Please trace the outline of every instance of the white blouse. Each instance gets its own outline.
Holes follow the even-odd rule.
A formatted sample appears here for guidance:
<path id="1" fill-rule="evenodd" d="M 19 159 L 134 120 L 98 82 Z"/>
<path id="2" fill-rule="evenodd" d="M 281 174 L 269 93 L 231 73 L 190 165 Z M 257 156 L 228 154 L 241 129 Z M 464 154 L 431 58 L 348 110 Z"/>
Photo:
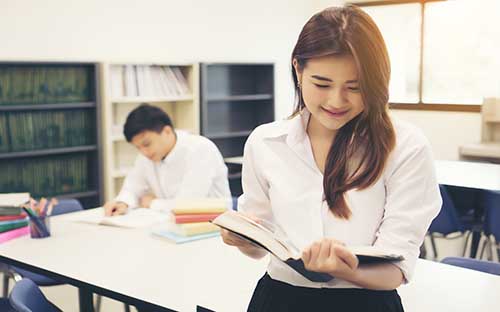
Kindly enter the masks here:
<path id="1" fill-rule="evenodd" d="M 161 161 L 156 163 L 142 155 L 138 155 L 134 167 L 127 175 L 122 188 L 115 200 L 125 202 L 131 208 L 138 207 L 140 197 L 149 192 L 153 193 L 157 198 L 152 201 L 150 209 L 168 212 L 175 206 L 175 198 L 195 198 L 210 197 L 225 198 L 231 201 L 231 195 L 228 182 L 228 171 L 221 154 L 215 144 L 205 137 L 194 135 L 181 131 L 177 131 L 177 141 L 171 152 Z"/>
<path id="2" fill-rule="evenodd" d="M 245 145 L 242 176 L 243 195 L 238 199 L 238 209 L 264 219 L 274 224 L 277 236 L 294 244 L 299 250 L 303 250 L 315 242 L 325 237 L 334 238 L 352 246 L 373 245 L 382 249 L 402 254 L 405 260 L 395 264 L 401 269 L 407 283 L 410 279 L 419 253 L 419 249 L 431 221 L 439 212 L 441 205 L 441 199 L 429 143 L 420 130 L 404 122 L 393 120 L 396 133 L 396 145 L 390 156 L 381 176 L 372 186 L 363 190 L 350 190 L 345 195 L 352 214 L 349 220 L 337 218 L 329 210 L 327 203 L 323 199 L 323 175 L 316 165 L 306 127 L 311 113 L 305 111 L 302 115 L 298 115 L 291 119 L 278 121 L 260 126 L 253 131 Z M 356 285 L 337 278 L 327 283 L 310 282 L 278 259 L 272 256 L 268 268 L 269 275 L 273 278 L 293 285 L 307 287 L 356 288 Z"/>

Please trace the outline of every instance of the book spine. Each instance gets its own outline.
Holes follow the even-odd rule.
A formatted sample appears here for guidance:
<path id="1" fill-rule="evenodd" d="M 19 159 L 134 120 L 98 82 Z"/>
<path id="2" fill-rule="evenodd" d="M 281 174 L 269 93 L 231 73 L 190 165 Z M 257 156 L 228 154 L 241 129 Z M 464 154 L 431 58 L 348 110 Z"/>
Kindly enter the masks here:
<path id="1" fill-rule="evenodd" d="M 186 215 L 176 215 L 174 216 L 175 220 L 175 223 L 180 224 L 187 223 L 202 222 L 206 222 L 211 221 L 221 214 L 200 214 L 198 215 L 194 214 L 190 215 L 188 214 Z"/>
<path id="2" fill-rule="evenodd" d="M 0 243 L 3 243 L 16 238 L 29 234 L 29 226 L 28 226 L 10 231 L 3 233 L 0 234 Z"/>

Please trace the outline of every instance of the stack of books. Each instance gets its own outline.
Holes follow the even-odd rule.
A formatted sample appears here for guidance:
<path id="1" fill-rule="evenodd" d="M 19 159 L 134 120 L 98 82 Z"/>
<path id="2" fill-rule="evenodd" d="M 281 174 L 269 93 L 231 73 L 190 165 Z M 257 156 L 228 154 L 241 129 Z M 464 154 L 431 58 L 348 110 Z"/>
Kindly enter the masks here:
<path id="1" fill-rule="evenodd" d="M 29 234 L 29 219 L 20 206 L 29 201 L 30 197 L 29 193 L 11 193 L 9 194 L 0 194 L 0 243 L 3 243 L 15 238 Z"/>
<path id="2" fill-rule="evenodd" d="M 207 198 L 208 199 L 185 200 L 177 200 L 175 208 L 172 210 L 171 219 L 166 229 L 154 231 L 155 234 L 165 238 L 178 244 L 220 235 L 220 228 L 210 222 L 218 216 L 226 211 L 228 206 L 228 201 L 225 199 Z"/>

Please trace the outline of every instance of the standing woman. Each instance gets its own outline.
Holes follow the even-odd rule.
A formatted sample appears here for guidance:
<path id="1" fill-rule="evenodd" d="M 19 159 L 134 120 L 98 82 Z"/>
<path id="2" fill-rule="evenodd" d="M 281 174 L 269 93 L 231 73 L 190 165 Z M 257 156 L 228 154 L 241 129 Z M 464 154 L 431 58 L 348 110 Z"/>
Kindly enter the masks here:
<path id="1" fill-rule="evenodd" d="M 260 126 L 250 136 L 245 146 L 242 179 L 244 193 L 239 199 L 239 209 L 256 218 L 273 223 L 278 237 L 291 243 L 303 251 L 302 258 L 308 270 L 332 274 L 336 278 L 326 283 L 311 282 L 272 255 L 266 274 L 259 281 L 249 306 L 250 311 L 404 311 L 395 288 L 410 280 L 419 253 L 419 249 L 429 225 L 440 209 L 441 201 L 430 146 L 421 131 L 406 123 L 391 119 L 388 114 L 388 87 L 390 75 L 390 65 L 387 50 L 379 29 L 368 15 L 354 5 L 326 9 L 312 17 L 303 28 L 292 54 L 292 73 L 296 90 L 297 106 L 293 115 L 288 119 Z M 373 246 L 403 255 L 406 260 L 396 263 L 359 265 L 356 257 L 345 246 L 362 246 Z M 267 252 L 223 230 L 223 242 L 237 247 L 249 257 L 262 258 Z"/>

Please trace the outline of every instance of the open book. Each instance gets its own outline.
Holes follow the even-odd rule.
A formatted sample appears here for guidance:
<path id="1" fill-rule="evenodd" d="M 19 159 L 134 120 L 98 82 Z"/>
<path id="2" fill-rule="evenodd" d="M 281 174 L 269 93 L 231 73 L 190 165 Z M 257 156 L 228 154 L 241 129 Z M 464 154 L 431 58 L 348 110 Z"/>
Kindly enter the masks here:
<path id="1" fill-rule="evenodd" d="M 332 276 L 326 273 L 314 272 L 306 270 L 301 259 L 301 251 L 299 250 L 289 242 L 278 239 L 271 230 L 243 215 L 235 211 L 227 211 L 211 222 L 265 249 L 308 279 L 315 282 L 326 282 L 332 280 Z M 388 261 L 400 261 L 405 259 L 401 255 L 385 252 L 378 249 L 372 246 L 363 246 L 359 247 L 348 247 L 351 252 L 357 256 L 360 264 Z"/>
<path id="2" fill-rule="evenodd" d="M 114 216 L 104 216 L 104 211 L 101 209 L 93 209 L 93 211 L 89 211 L 84 213 L 75 215 L 76 216 L 70 220 L 77 222 L 92 223 L 90 224 L 113 226 L 128 228 L 141 228 L 150 226 L 159 223 L 166 223 L 169 218 L 167 214 L 144 208 L 131 209 L 127 214 Z"/>

